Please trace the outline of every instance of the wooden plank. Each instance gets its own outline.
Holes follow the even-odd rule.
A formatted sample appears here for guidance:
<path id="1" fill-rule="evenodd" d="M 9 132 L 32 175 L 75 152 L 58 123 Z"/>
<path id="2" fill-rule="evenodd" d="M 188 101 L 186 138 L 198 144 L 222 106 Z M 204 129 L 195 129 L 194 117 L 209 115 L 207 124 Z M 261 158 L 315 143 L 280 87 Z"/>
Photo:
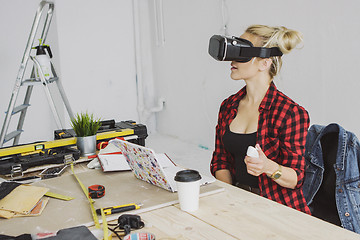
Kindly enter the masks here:
<path id="1" fill-rule="evenodd" d="M 4 210 L 0 210 L 0 217 L 8 219 L 11 218 L 15 215 L 15 212 L 12 212 Z"/>
<path id="2" fill-rule="evenodd" d="M 222 230 L 230 235 L 242 240 L 267 239 L 286 240 L 290 239 L 293 240 L 302 239 L 307 240 L 314 239 L 341 240 L 350 239 L 360 239 L 360 235 L 321 220 L 270 200 L 224 183 L 217 182 L 218 185 L 225 188 L 224 192 L 201 199 L 200 200 L 200 206 L 199 210 L 193 213 L 194 216 L 215 227 Z"/>
<path id="3" fill-rule="evenodd" d="M 36 204 L 43 196 L 48 190 L 48 189 L 49 188 L 26 185 L 21 185 L 17 187 L 13 190 L 13 191 L 2 199 L 0 201 L 0 209 L 3 210 L 12 211 L 16 213 L 24 214 L 28 214 Z"/>
<path id="4" fill-rule="evenodd" d="M 34 183 L 34 185 L 49 188 L 49 191 L 76 198 L 70 201 L 64 201 L 56 199 L 50 199 L 47 205 L 40 216 L 29 218 L 0 219 L 0 234 L 19 235 L 23 233 L 52 232 L 61 229 L 81 225 L 92 226 L 93 222 L 89 205 L 87 200 L 78 183 L 73 175 L 68 175 L 57 178 L 44 180 Z M 135 178 L 132 172 L 112 172 L 104 173 L 100 170 L 87 170 L 89 171 L 78 173 L 77 175 L 86 187 L 91 185 L 98 184 L 105 186 L 105 196 L 99 199 L 95 199 L 94 208 L 108 207 L 132 203 L 141 203 L 144 205 L 138 210 L 127 212 L 135 214 L 167 206 L 178 203 L 177 193 L 170 192 Z M 224 189 L 214 184 L 201 187 L 201 194 L 206 194 L 218 192 Z M 120 213 L 106 216 L 108 221 L 117 219 Z M 101 217 L 99 219 L 101 223 Z"/>
<path id="5" fill-rule="evenodd" d="M 48 197 L 43 197 L 43 198 L 39 200 L 39 201 L 34 207 L 29 214 L 21 214 L 17 213 L 13 216 L 16 217 L 28 217 L 39 216 L 42 212 L 46 206 L 49 199 Z"/>

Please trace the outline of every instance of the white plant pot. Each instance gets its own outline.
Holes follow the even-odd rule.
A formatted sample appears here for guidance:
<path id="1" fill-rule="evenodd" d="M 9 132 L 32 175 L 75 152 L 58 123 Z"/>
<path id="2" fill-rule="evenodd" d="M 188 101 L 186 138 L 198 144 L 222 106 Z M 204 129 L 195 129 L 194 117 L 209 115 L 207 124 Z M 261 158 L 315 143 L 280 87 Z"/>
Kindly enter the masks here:
<path id="1" fill-rule="evenodd" d="M 80 150 L 81 154 L 82 157 L 86 157 L 88 156 L 95 155 L 96 153 L 96 135 L 92 135 L 94 136 L 78 137 L 76 142 L 77 148 Z"/>

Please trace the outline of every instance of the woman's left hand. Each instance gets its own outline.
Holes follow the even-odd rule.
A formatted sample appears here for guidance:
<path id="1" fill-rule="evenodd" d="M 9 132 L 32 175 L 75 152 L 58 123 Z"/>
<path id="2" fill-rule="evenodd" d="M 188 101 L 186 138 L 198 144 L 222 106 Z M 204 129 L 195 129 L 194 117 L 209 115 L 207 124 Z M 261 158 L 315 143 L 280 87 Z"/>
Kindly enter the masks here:
<path id="1" fill-rule="evenodd" d="M 256 144 L 255 148 L 256 148 L 259 154 L 259 158 L 251 157 L 250 156 L 246 156 L 244 160 L 247 167 L 247 172 L 252 175 L 257 176 L 258 176 L 265 172 L 268 166 L 270 161 L 266 156 L 262 150 L 259 144 Z"/>
<path id="2" fill-rule="evenodd" d="M 247 172 L 254 176 L 258 176 L 264 173 L 268 176 L 270 176 L 279 168 L 279 164 L 270 159 L 268 159 L 258 144 L 257 143 L 255 147 L 259 154 L 259 158 L 257 158 L 246 156 L 244 160 L 247 167 Z M 275 180 L 277 184 L 281 185 L 283 187 L 294 189 L 298 181 L 297 175 L 294 169 L 288 167 L 282 166 L 282 173 L 281 177 Z"/>

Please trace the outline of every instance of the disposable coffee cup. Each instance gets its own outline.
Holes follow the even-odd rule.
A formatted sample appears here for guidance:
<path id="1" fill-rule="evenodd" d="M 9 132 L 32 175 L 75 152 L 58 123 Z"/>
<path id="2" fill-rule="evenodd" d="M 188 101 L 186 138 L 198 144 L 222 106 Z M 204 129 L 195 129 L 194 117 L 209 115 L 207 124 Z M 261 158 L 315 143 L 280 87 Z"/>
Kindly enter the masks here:
<path id="1" fill-rule="evenodd" d="M 177 172 L 177 173 L 174 179 L 176 181 L 177 185 L 178 196 L 181 210 L 185 211 L 190 212 L 196 211 L 199 207 L 199 200 L 200 184 L 201 176 L 198 171 L 194 170 L 184 170 Z"/>

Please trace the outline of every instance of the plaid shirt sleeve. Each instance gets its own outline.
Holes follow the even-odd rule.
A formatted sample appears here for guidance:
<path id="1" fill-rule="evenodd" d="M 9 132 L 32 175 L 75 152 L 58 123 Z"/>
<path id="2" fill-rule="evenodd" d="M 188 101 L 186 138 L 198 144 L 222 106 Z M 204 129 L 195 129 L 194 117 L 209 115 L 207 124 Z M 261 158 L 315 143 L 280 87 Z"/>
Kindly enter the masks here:
<path id="1" fill-rule="evenodd" d="M 282 165 L 294 169 L 297 175 L 298 179 L 297 183 L 296 188 L 302 187 L 304 177 L 305 161 L 304 155 L 305 151 L 305 145 L 307 132 L 309 125 L 309 118 L 308 114 L 305 109 L 299 106 L 296 106 L 288 111 L 289 118 L 285 122 L 285 126 L 279 137 L 281 145 L 281 152 Z"/>
<path id="2" fill-rule="evenodd" d="M 309 126 L 309 117 L 306 110 L 294 102 L 284 94 L 277 90 L 274 84 L 272 84 L 259 108 L 260 113 L 258 125 L 258 132 L 257 141 L 267 157 L 281 165 L 294 169 L 297 175 L 297 184 L 295 189 L 284 188 L 268 177 L 264 174 L 259 176 L 259 186 L 261 191 L 261 195 L 270 199 L 306 213 L 311 214 L 303 195 L 302 186 L 304 177 L 305 161 L 304 155 L 307 130 Z"/>

